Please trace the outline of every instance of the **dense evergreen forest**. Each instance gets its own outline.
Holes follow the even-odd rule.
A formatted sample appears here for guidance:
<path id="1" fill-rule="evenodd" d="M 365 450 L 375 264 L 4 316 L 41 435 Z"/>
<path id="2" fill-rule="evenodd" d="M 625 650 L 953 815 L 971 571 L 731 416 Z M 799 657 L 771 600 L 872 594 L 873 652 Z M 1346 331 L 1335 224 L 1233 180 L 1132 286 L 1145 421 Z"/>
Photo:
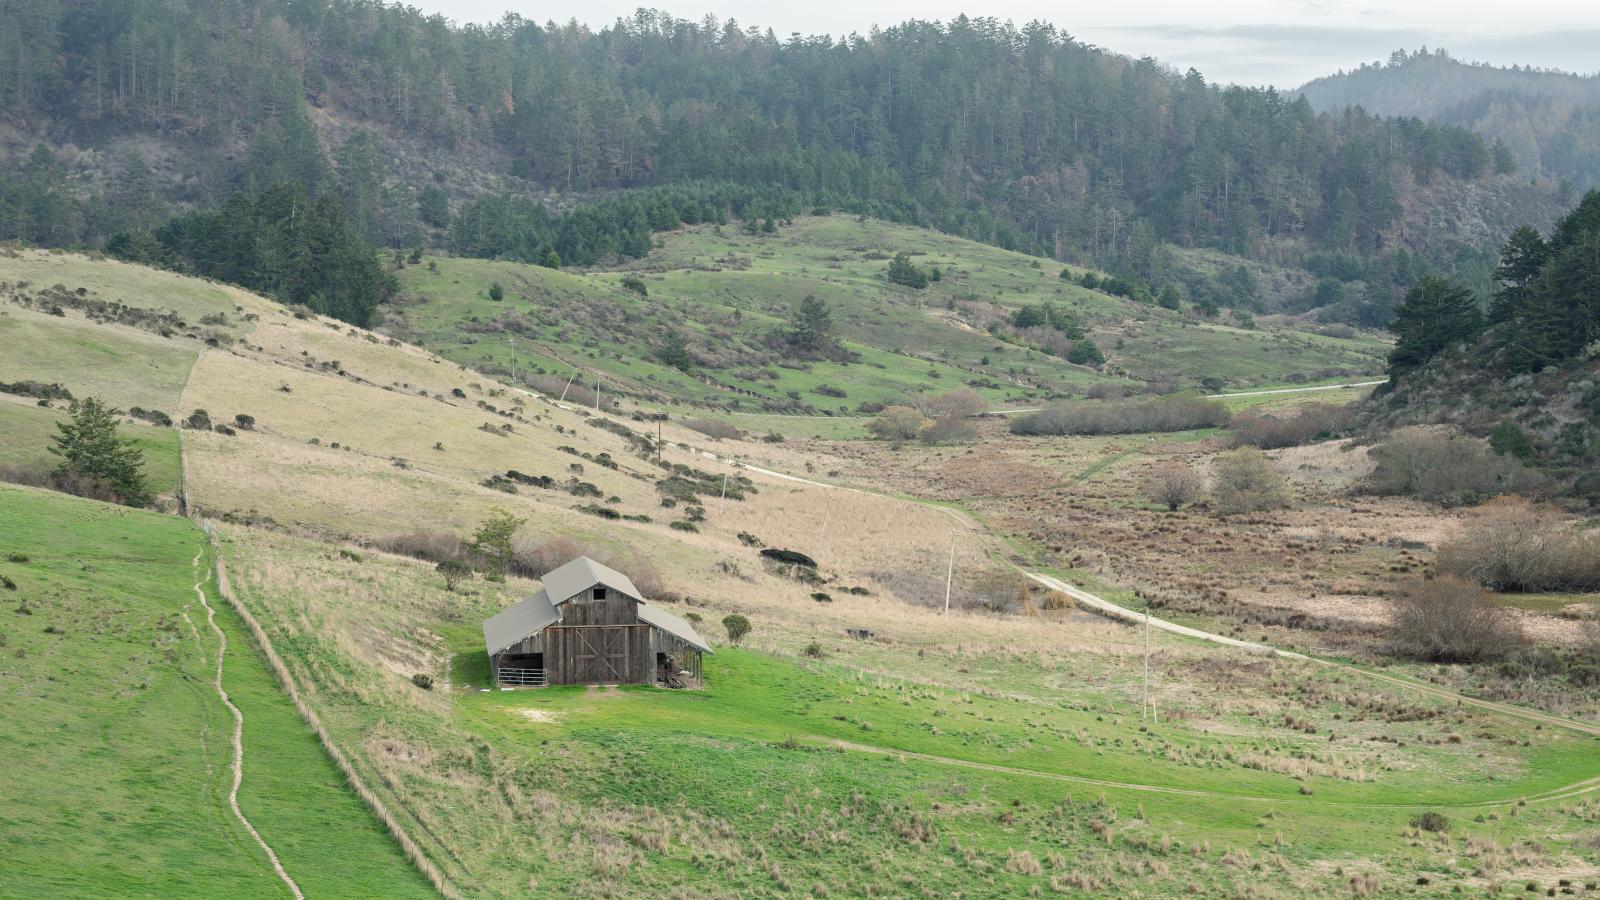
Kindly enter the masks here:
<path id="1" fill-rule="evenodd" d="M 1396 51 L 1390 59 L 1314 80 L 1300 91 L 1320 111 L 1337 112 L 1356 105 L 1374 115 L 1418 116 L 1443 125 L 1470 128 L 1490 141 L 1495 166 L 1504 169 L 1514 166 L 1568 183 L 1577 192 L 1600 186 L 1600 72 L 1582 75 L 1517 66 L 1501 67 L 1458 61 L 1444 50 Z"/>
<path id="2" fill-rule="evenodd" d="M 1164 281 L 1162 240 L 1253 254 L 1285 246 L 1370 257 L 1382 252 L 1409 190 L 1494 176 L 1492 146 L 1468 130 L 1350 111 L 1319 116 L 1307 101 L 1263 89 L 1224 87 L 1093 47 L 1052 26 L 960 17 L 946 24 L 916 21 L 846 39 L 789 37 L 712 19 L 690 22 L 647 10 L 605 29 L 537 24 L 511 15 L 490 26 L 464 25 L 372 0 L 0 0 L 0 115 L 57 146 L 118 148 L 80 180 L 49 177 L 62 161 L 17 150 L 0 183 L 0 236 L 48 244 L 99 243 L 120 231 L 153 227 L 176 207 L 217 206 L 237 190 L 251 195 L 286 180 L 340 199 L 351 227 L 369 242 L 397 246 L 453 241 L 459 251 L 582 260 L 601 251 L 638 249 L 641 203 L 613 207 L 631 218 L 606 225 L 601 239 L 560 242 L 527 198 L 536 191 L 571 202 L 622 189 L 716 181 L 702 206 L 741 196 L 764 219 L 817 206 L 925 225 L 995 243 Z M 182 159 L 147 159 L 133 135 L 163 151 L 182 146 Z M 493 233 L 507 210 L 524 225 L 515 233 Z"/>

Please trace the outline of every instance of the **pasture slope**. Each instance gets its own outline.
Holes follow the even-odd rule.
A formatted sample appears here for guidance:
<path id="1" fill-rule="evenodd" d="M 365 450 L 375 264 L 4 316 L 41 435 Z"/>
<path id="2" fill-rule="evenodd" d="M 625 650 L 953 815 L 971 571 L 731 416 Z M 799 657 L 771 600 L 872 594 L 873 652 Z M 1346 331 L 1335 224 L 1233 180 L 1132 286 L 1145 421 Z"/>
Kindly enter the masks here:
<path id="1" fill-rule="evenodd" d="M 0 897 L 145 897 L 176 896 L 287 897 L 290 891 L 228 806 L 233 777 L 232 717 L 212 688 L 220 643 L 206 624 L 194 583 L 211 559 L 201 532 L 188 520 L 30 489 L 0 486 L 0 570 L 16 588 L 0 592 L 6 618 L 0 626 L 4 691 L 0 693 L 0 755 L 10 761 L 6 790 L 0 793 L 0 832 L 7 848 Z M 230 649 L 222 661 L 221 683 L 243 714 L 243 773 L 238 804 L 309 897 L 429 896 L 426 885 L 351 794 L 279 690 L 238 622 L 202 583 Z"/>

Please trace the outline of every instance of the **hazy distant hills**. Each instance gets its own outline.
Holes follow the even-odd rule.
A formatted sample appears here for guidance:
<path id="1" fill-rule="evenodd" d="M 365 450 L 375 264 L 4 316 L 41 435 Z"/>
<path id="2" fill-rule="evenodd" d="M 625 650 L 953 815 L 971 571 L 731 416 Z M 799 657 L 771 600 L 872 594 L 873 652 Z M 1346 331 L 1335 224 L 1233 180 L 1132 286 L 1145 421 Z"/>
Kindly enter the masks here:
<path id="1" fill-rule="evenodd" d="M 1423 50 L 1410 53 L 1398 50 L 1388 61 L 1313 80 L 1300 91 L 1318 111 L 1338 111 L 1353 105 L 1379 116 L 1417 116 L 1445 125 L 1471 128 L 1491 141 L 1501 141 L 1524 170 L 1568 182 L 1578 191 L 1600 186 L 1600 74 L 1583 75 L 1525 67 L 1499 67 L 1458 61 L 1445 52 Z"/>

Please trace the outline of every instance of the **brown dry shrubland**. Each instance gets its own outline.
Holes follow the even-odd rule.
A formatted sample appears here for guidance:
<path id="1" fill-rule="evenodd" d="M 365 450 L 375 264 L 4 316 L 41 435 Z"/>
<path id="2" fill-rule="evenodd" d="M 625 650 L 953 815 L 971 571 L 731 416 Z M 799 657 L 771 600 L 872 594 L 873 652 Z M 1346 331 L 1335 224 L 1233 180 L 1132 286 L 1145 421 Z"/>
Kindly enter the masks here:
<path id="1" fill-rule="evenodd" d="M 1439 548 L 1439 569 L 1498 591 L 1600 591 L 1600 533 L 1582 530 L 1559 511 L 1519 497 L 1505 497 L 1492 501 L 1474 512 L 1457 536 Z"/>
<path id="2" fill-rule="evenodd" d="M 1204 492 L 1205 480 L 1190 466 L 1180 462 L 1170 462 L 1158 466 L 1145 482 L 1145 495 L 1152 502 L 1163 505 L 1170 511 L 1175 511 L 1198 500 Z"/>
<path id="3" fill-rule="evenodd" d="M 1133 401 L 1080 401 L 1057 404 L 1039 412 L 1020 416 L 1011 422 L 1011 432 L 1020 435 L 1089 435 L 1179 431 L 1220 426 L 1229 422 L 1229 413 L 1224 403 L 1195 396 L 1174 395 Z"/>

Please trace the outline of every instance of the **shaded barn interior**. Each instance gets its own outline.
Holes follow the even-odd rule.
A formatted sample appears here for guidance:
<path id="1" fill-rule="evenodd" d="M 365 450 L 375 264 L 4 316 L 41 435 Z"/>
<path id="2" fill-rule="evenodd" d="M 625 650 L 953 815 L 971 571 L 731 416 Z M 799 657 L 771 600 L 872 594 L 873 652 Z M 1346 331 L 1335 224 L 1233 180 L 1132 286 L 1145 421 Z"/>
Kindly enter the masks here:
<path id="1" fill-rule="evenodd" d="M 645 600 L 627 576 L 585 557 L 579 557 L 545 575 L 542 590 L 484 621 L 483 630 L 496 684 L 503 686 L 543 686 L 549 684 L 659 684 L 676 688 L 701 685 L 701 656 L 712 651 L 689 623 Z"/>

